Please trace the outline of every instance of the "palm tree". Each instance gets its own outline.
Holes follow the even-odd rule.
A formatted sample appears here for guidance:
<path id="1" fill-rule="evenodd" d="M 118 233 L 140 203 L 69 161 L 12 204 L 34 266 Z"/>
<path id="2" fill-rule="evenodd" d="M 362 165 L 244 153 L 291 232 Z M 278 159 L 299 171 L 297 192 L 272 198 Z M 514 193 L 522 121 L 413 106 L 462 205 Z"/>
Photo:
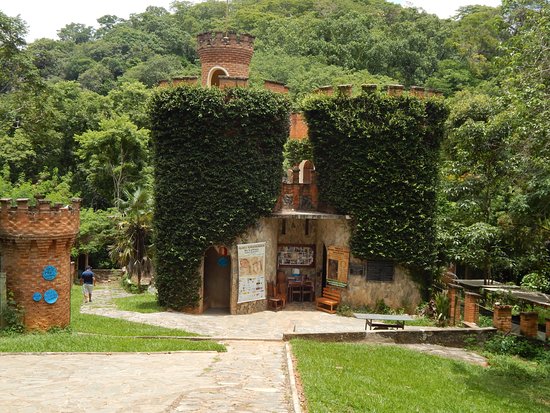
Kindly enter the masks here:
<path id="1" fill-rule="evenodd" d="M 139 188 L 133 194 L 128 191 L 124 191 L 127 201 L 121 201 L 116 218 L 118 219 L 115 242 L 110 248 L 111 258 L 120 265 L 126 267 L 128 276 L 130 277 L 137 276 L 138 287 L 141 291 L 141 280 L 143 276 L 151 276 L 153 272 L 152 261 L 152 246 L 151 242 L 152 222 L 152 198 L 149 191 Z"/>

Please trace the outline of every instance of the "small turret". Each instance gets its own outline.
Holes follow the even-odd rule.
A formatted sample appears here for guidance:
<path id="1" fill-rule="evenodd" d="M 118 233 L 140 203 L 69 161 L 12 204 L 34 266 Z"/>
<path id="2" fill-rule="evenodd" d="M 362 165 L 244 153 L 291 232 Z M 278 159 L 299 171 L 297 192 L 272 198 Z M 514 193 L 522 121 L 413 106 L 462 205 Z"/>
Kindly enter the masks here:
<path id="1" fill-rule="evenodd" d="M 232 32 L 227 33 L 219 32 L 208 32 L 197 35 L 198 48 L 197 50 L 200 58 L 202 70 L 202 86 L 220 86 L 220 76 L 226 76 L 232 78 L 249 78 L 249 67 L 253 52 L 254 37 L 248 34 L 244 34 L 238 35 Z"/>

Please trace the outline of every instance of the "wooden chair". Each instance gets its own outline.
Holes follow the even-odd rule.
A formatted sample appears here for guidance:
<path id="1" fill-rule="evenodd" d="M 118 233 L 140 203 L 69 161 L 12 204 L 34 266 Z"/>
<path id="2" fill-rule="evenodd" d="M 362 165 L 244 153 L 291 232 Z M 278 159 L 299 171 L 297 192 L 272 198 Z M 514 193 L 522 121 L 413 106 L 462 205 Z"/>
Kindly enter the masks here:
<path id="1" fill-rule="evenodd" d="M 288 283 L 285 282 L 281 283 L 277 283 L 275 287 L 275 296 L 280 299 L 283 300 L 283 307 L 287 306 L 286 305 L 287 299 L 287 284 Z"/>
<path id="2" fill-rule="evenodd" d="M 287 301 L 279 297 L 277 297 L 275 288 L 275 284 L 272 282 L 268 282 L 267 285 L 267 298 L 268 308 L 275 310 L 273 311 L 278 311 L 278 310 L 283 308 Z"/>
<path id="3" fill-rule="evenodd" d="M 309 302 L 313 301 L 314 297 L 314 288 L 313 281 L 304 281 L 302 284 L 302 301 L 306 301 L 306 296 Z"/>
<path id="4" fill-rule="evenodd" d="M 290 302 L 294 301 L 294 299 L 296 296 L 300 302 L 302 299 L 302 281 L 301 277 L 291 277 L 293 278 L 289 278 L 288 285 L 288 297 Z"/>

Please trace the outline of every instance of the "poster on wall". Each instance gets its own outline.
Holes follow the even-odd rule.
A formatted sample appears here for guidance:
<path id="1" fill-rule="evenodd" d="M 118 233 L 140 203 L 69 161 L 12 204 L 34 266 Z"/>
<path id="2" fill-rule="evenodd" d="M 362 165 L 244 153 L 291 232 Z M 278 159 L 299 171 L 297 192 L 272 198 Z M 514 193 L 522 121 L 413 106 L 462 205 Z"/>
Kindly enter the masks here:
<path id="1" fill-rule="evenodd" d="M 242 303 L 264 299 L 266 298 L 265 289 L 265 242 L 260 243 L 242 244 L 238 244 L 238 273 L 239 271 L 238 303 Z"/>
<path id="2" fill-rule="evenodd" d="M 329 246 L 327 249 L 327 283 L 330 285 L 340 287 L 346 287 L 348 282 L 349 253 L 350 252 L 348 248 L 333 246 Z"/>
<path id="3" fill-rule="evenodd" d="M 278 267 L 314 267 L 315 263 L 315 244 L 308 245 L 294 244 L 278 244 L 278 249 L 277 253 L 278 261 Z"/>

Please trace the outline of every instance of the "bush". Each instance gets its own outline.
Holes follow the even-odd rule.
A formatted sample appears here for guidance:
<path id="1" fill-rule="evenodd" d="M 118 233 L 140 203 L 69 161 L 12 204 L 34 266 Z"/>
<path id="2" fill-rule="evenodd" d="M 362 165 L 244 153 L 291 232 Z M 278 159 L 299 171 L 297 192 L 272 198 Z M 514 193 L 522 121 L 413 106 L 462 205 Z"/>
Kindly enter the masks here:
<path id="1" fill-rule="evenodd" d="M 528 360 L 533 360 L 541 362 L 550 368 L 550 353 L 543 343 L 518 336 L 508 334 L 508 335 L 499 333 L 492 338 L 486 341 L 483 347 L 483 350 L 496 355 L 507 355 L 518 356 Z"/>
<path id="2" fill-rule="evenodd" d="M 438 292 L 434 297 L 435 312 L 435 316 L 439 325 L 446 325 L 448 319 L 450 315 L 450 301 L 447 293 L 443 292 Z"/>
<path id="3" fill-rule="evenodd" d="M 24 310 L 22 306 L 18 305 L 14 299 L 13 292 L 9 291 L 8 294 L 8 300 L 6 309 L 2 313 L 1 315 L 6 325 L 2 330 L 2 332 L 9 333 L 23 333 L 25 330 L 25 328 L 22 321 L 24 313 Z"/>
<path id="4" fill-rule="evenodd" d="M 521 286 L 534 290 L 539 291 L 546 293 L 550 293 L 550 278 L 548 274 L 542 273 L 537 273 L 533 272 L 528 274 L 524 276 L 521 282 Z"/>

